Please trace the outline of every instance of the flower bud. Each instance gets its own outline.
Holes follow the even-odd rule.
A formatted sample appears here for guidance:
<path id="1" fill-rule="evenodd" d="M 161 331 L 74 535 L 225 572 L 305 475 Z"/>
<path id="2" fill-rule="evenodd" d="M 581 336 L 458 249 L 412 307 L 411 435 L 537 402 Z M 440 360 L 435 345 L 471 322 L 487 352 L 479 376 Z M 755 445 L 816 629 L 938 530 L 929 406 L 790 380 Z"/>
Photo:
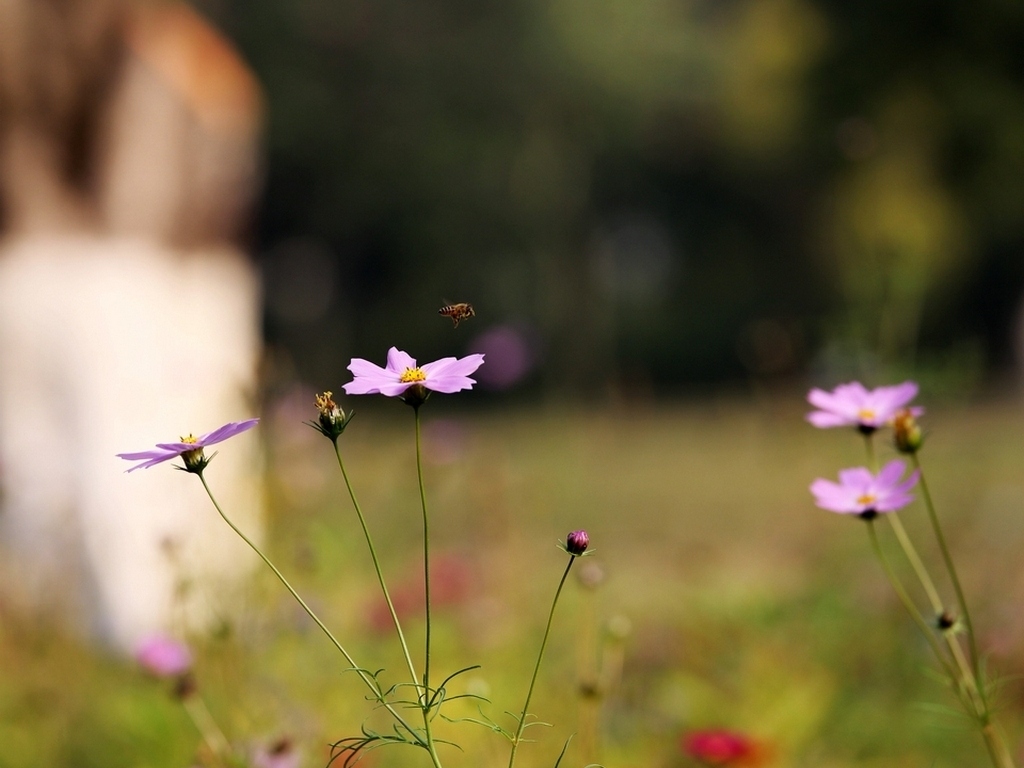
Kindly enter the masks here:
<path id="1" fill-rule="evenodd" d="M 910 409 L 902 409 L 896 413 L 893 419 L 894 437 L 895 446 L 901 452 L 911 454 L 916 453 L 923 444 L 923 436 L 922 431 Z"/>
<path id="2" fill-rule="evenodd" d="M 589 543 L 589 537 L 585 530 L 579 530 L 568 533 L 566 540 L 566 550 L 570 555 L 577 556 L 581 555 L 587 550 Z"/>
<path id="3" fill-rule="evenodd" d="M 352 412 L 347 414 L 332 400 L 332 391 L 326 391 L 315 397 L 315 404 L 319 413 L 317 422 L 309 422 L 309 424 L 319 431 L 334 442 L 340 436 L 353 416 Z"/>

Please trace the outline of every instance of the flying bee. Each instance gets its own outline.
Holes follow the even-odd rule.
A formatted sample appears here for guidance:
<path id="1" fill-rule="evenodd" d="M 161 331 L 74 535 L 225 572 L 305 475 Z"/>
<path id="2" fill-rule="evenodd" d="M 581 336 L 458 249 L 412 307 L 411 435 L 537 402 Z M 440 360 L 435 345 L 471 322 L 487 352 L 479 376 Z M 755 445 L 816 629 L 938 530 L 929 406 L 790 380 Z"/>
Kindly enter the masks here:
<path id="1" fill-rule="evenodd" d="M 448 305 L 443 307 L 438 310 L 438 314 L 451 318 L 453 322 L 453 328 L 458 326 L 459 322 L 467 318 L 475 316 L 475 310 L 471 304 L 465 302 Z"/>

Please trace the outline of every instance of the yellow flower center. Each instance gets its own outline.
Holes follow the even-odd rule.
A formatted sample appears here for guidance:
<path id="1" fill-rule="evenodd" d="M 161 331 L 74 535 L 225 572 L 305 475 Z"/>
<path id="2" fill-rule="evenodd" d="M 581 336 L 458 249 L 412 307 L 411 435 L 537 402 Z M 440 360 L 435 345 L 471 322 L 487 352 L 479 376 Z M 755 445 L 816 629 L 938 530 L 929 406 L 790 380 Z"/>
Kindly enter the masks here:
<path id="1" fill-rule="evenodd" d="M 876 495 L 870 494 L 866 494 L 857 498 L 857 503 L 863 505 L 870 505 L 874 503 L 877 499 Z"/>
<path id="2" fill-rule="evenodd" d="M 197 442 L 197 438 L 191 434 L 181 437 L 180 442 L 189 444 L 193 444 Z"/>
<path id="3" fill-rule="evenodd" d="M 426 373 L 421 368 L 415 367 L 417 368 L 408 368 L 400 375 L 400 383 L 414 383 L 426 381 Z"/>
<path id="4" fill-rule="evenodd" d="M 860 420 L 865 422 L 873 420 L 875 417 L 875 411 L 868 409 L 863 409 L 859 411 L 858 416 Z"/>

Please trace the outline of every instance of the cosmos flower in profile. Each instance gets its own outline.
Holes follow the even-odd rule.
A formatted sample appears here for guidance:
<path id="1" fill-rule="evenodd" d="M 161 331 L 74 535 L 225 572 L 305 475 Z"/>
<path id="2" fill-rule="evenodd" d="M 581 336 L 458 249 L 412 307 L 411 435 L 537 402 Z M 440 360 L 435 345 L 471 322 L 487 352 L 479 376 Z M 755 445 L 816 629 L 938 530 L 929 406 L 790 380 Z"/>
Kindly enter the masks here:
<path id="1" fill-rule="evenodd" d="M 870 519 L 880 513 L 893 512 L 909 504 L 913 499 L 910 489 L 917 483 L 919 472 L 915 470 L 906 480 L 902 479 L 906 466 L 902 460 L 892 460 L 876 475 L 863 467 L 840 470 L 838 483 L 821 478 L 815 480 L 809 487 L 818 507 L 841 514 L 855 514 Z"/>
<path id="2" fill-rule="evenodd" d="M 870 391 L 858 382 L 838 385 L 832 393 L 816 388 L 808 392 L 807 399 L 809 403 L 819 409 L 808 414 L 806 418 L 814 426 L 821 428 L 853 426 L 869 433 L 891 422 L 898 412 L 905 407 L 917 396 L 919 388 L 917 382 L 907 381 L 899 385 L 879 387 Z M 919 406 L 909 409 L 915 417 L 925 412 Z"/>
<path id="3" fill-rule="evenodd" d="M 180 456 L 184 458 L 185 468 L 191 471 L 201 471 L 208 462 L 203 453 L 203 447 L 219 443 L 250 429 L 259 422 L 258 417 L 244 421 L 231 422 L 198 437 L 190 435 L 181 438 L 180 442 L 159 444 L 154 449 L 138 452 L 117 454 L 117 457 L 130 461 L 141 462 L 125 471 L 129 472 L 150 467 Z"/>
<path id="4" fill-rule="evenodd" d="M 416 360 L 406 353 L 393 347 L 388 351 L 386 367 L 382 367 L 363 359 L 353 358 L 348 368 L 354 375 L 354 380 L 344 385 L 345 392 L 350 395 L 379 394 L 391 397 L 403 397 L 412 388 L 443 393 L 452 393 L 472 388 L 476 381 L 468 376 L 473 373 L 483 364 L 484 354 L 473 354 L 463 358 L 448 357 L 418 366 Z"/>

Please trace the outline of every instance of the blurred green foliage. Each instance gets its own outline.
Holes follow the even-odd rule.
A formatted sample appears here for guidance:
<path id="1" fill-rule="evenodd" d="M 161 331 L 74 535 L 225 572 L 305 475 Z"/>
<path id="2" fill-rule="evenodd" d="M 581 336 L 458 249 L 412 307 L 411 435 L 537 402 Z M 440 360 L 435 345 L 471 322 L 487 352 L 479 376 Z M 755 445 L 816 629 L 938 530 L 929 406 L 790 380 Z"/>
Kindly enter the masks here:
<path id="1" fill-rule="evenodd" d="M 477 328 L 512 320 L 535 328 L 545 360 L 536 382 L 550 390 L 678 388 L 685 384 L 816 371 L 821 377 L 888 371 L 913 362 L 942 371 L 991 370 L 1009 363 L 1024 272 L 1024 12 L 1018 2 L 779 0 L 203 0 L 201 4 L 237 42 L 265 85 L 268 100 L 267 185 L 255 241 L 269 271 L 267 333 L 307 379 L 337 379 L 348 357 L 399 344 L 430 357 L 451 345 L 444 324 L 430 319 L 442 303 L 471 300 L 478 308 Z"/>

